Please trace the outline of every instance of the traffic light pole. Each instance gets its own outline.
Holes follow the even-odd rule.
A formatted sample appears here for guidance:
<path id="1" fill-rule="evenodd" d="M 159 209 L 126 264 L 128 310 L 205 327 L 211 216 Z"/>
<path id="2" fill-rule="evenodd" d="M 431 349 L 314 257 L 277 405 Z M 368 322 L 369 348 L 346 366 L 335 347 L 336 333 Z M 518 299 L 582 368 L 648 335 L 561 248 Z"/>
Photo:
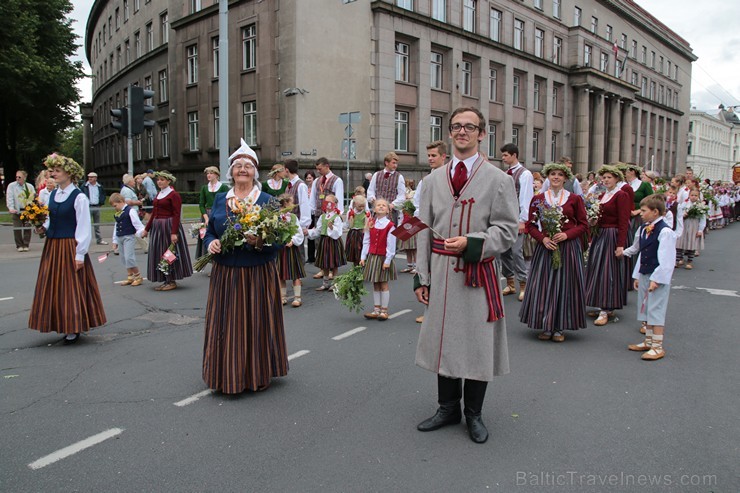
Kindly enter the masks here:
<path id="1" fill-rule="evenodd" d="M 132 94 L 132 87 L 130 84 L 127 89 L 128 92 L 127 97 L 127 116 L 128 120 L 127 124 L 128 128 L 127 143 L 127 162 L 128 164 L 127 169 L 127 173 L 133 177 L 133 135 L 132 131 L 133 127 L 133 121 L 131 108 Z"/>

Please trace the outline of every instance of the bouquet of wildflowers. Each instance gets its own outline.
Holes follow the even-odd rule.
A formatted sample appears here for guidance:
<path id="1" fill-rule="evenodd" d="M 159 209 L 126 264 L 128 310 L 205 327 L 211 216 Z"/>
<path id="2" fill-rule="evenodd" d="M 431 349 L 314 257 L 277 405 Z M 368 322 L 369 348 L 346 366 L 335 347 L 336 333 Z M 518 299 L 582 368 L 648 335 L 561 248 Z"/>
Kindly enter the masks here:
<path id="1" fill-rule="evenodd" d="M 175 262 L 177 259 L 175 244 L 171 243 L 160 259 L 157 266 L 157 270 L 161 271 L 165 276 L 169 275 L 171 264 Z"/>
<path id="2" fill-rule="evenodd" d="M 536 216 L 536 220 L 539 224 L 542 232 L 551 238 L 558 233 L 562 232 L 562 225 L 569 220 L 563 216 L 562 207 L 550 205 L 546 200 L 539 200 L 534 203 L 537 209 Z M 552 268 L 557 269 L 561 267 L 561 256 L 559 246 L 556 245 L 556 249 L 552 251 Z"/>
<path id="3" fill-rule="evenodd" d="M 225 253 L 243 245 L 249 237 L 256 237 L 259 247 L 263 245 L 270 246 L 276 244 L 283 245 L 288 243 L 298 230 L 298 224 L 291 220 L 290 209 L 281 209 L 278 201 L 274 199 L 262 206 L 258 205 L 249 197 L 244 200 L 233 197 L 228 200 L 227 206 L 232 214 L 227 214 L 227 222 L 226 229 L 220 239 L 222 252 Z M 207 253 L 196 260 L 193 268 L 197 271 L 201 271 L 213 258 L 213 254 Z"/>
<path id="4" fill-rule="evenodd" d="M 406 200 L 403 204 L 402 209 L 403 215 L 406 217 L 411 217 L 415 214 L 416 208 L 412 200 Z"/>
<path id="5" fill-rule="evenodd" d="M 592 237 L 596 235 L 599 229 L 598 222 L 601 215 L 600 204 L 600 199 L 596 196 L 592 196 L 585 200 L 586 213 L 590 228 L 590 232 Z"/>
<path id="6" fill-rule="evenodd" d="M 699 201 L 693 203 L 684 213 L 684 217 L 687 219 L 700 219 L 708 214 L 709 207 Z"/>
<path id="7" fill-rule="evenodd" d="M 49 211 L 48 207 L 40 203 L 37 199 L 33 199 L 25 205 L 24 209 L 21 211 L 20 216 L 21 221 L 27 222 L 37 228 L 43 225 L 49 215 Z M 45 236 L 42 232 L 39 237 L 43 237 Z"/>
<path id="8" fill-rule="evenodd" d="M 368 293 L 364 286 L 364 280 L 363 267 L 358 265 L 346 273 L 335 278 L 333 285 L 333 290 L 335 298 L 351 311 L 359 312 L 363 310 L 362 297 Z"/>
<path id="9" fill-rule="evenodd" d="M 191 225 L 189 230 L 191 238 L 195 239 L 200 238 L 202 239 L 205 233 L 206 224 L 203 222 L 199 223 L 195 223 Z"/>

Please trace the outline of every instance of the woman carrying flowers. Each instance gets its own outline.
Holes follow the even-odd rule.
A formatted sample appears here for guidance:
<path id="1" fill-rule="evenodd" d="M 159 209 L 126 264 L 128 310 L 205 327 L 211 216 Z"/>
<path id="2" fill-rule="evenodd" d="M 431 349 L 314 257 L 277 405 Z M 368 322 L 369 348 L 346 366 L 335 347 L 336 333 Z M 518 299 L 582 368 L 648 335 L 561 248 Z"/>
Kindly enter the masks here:
<path id="1" fill-rule="evenodd" d="M 564 183 L 574 175 L 566 164 L 551 163 L 544 166 L 542 173 L 549 180 L 550 186 L 546 192 L 534 196 L 530 206 L 529 220 L 526 224 L 527 233 L 537 242 L 530 267 L 530 289 L 526 290 L 519 316 L 521 321 L 531 328 L 543 331 L 538 335 L 539 340 L 565 341 L 564 330 L 575 330 L 586 327 L 583 257 L 581 237 L 587 232 L 588 226 L 583 198 L 564 189 Z"/>
<path id="2" fill-rule="evenodd" d="M 234 186 L 229 192 L 216 194 L 203 244 L 214 261 L 206 307 L 203 364 L 203 379 L 209 388 L 228 394 L 264 390 L 269 387 L 272 378 L 287 375 L 288 365 L 278 271 L 276 265 L 276 257 L 280 248 L 287 240 L 270 244 L 261 233 L 254 234 L 245 232 L 253 227 L 251 222 L 260 211 L 270 206 L 271 196 L 261 191 L 257 183 L 258 174 L 256 153 L 242 139 L 241 146 L 230 158 L 229 176 Z M 287 228 L 282 238 L 296 232 Z"/>
<path id="3" fill-rule="evenodd" d="M 36 228 L 37 233 L 47 235 L 42 254 L 34 296 L 29 318 L 29 327 L 40 332 L 54 332 L 65 334 L 64 345 L 77 342 L 81 333 L 107 323 L 92 264 L 87 253 L 92 235 L 88 199 L 75 185 L 84 175 L 84 169 L 72 159 L 58 154 L 52 154 L 46 158 L 44 163 L 50 170 L 58 186 L 49 196 L 49 216 L 43 225 Z"/>

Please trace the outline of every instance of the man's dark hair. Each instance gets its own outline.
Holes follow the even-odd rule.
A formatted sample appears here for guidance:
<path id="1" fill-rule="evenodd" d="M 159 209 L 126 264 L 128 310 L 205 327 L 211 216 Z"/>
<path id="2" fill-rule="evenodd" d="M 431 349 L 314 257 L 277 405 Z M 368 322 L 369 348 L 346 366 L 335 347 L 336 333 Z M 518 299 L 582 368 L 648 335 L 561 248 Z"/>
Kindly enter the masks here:
<path id="1" fill-rule="evenodd" d="M 518 146 L 512 143 L 507 143 L 500 148 L 500 152 L 504 153 L 505 152 L 511 155 L 516 155 L 518 159 L 518 157 L 519 151 Z"/>
<path id="2" fill-rule="evenodd" d="M 298 170 L 298 162 L 293 159 L 289 159 L 284 161 L 284 167 L 292 174 L 297 174 Z"/>
<path id="3" fill-rule="evenodd" d="M 326 165 L 330 167 L 331 165 L 329 161 L 326 157 L 321 157 L 319 158 L 318 158 L 315 164 L 316 165 Z"/>
<path id="4" fill-rule="evenodd" d="M 454 117 L 461 113 L 466 112 L 472 112 L 476 114 L 479 120 L 479 126 L 478 124 L 480 130 L 485 130 L 485 118 L 481 111 L 477 108 L 473 107 L 459 107 L 453 111 L 450 117 L 450 123 L 454 118 Z"/>

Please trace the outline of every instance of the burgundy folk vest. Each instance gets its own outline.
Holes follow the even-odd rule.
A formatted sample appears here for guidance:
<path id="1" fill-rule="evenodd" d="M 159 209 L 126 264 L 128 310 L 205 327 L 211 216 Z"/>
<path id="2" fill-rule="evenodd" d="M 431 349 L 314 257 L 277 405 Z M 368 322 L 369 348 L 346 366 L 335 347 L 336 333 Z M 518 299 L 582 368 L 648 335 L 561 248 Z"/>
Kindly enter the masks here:
<path id="1" fill-rule="evenodd" d="M 376 198 L 382 198 L 391 203 L 397 198 L 398 183 L 400 178 L 400 174 L 397 171 L 392 173 L 388 178 L 385 178 L 385 170 L 382 170 L 375 173 L 375 192 Z"/>

